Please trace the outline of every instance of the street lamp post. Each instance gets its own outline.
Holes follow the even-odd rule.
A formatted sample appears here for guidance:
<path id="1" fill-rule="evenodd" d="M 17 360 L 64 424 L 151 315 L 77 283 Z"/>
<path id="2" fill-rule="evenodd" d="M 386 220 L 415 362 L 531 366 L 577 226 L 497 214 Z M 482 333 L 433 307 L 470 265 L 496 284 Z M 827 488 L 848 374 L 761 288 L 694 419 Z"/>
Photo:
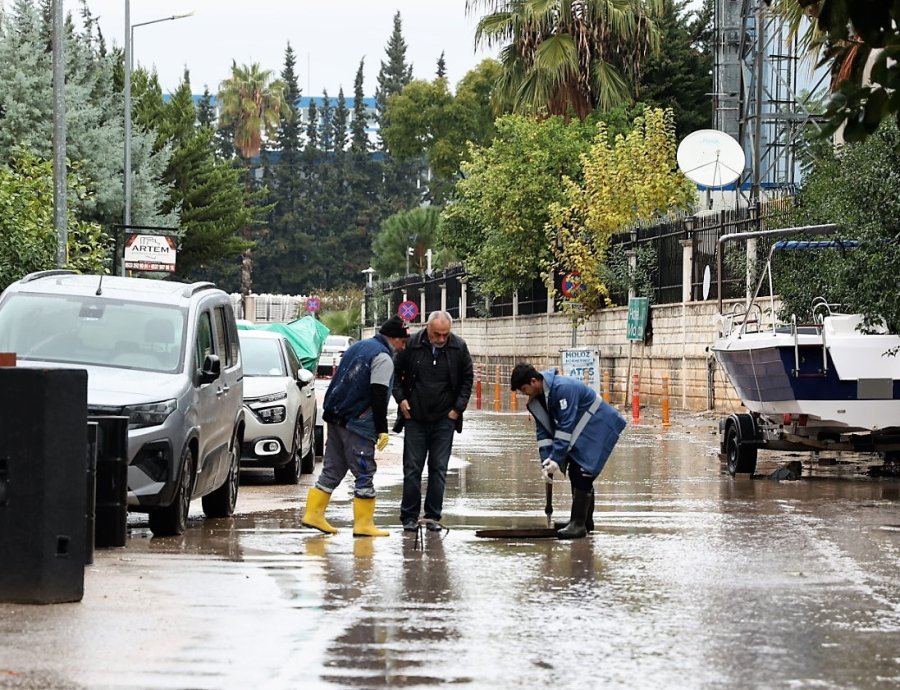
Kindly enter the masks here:
<path id="1" fill-rule="evenodd" d="M 174 20 L 191 16 L 193 12 L 184 13 L 139 23 L 131 25 L 130 16 L 130 0 L 125 0 L 124 70 L 124 163 L 124 205 L 123 224 L 126 230 L 131 224 L 132 188 L 131 141 L 132 126 L 131 107 L 131 80 L 133 61 L 133 30 L 138 27 L 161 22 Z M 124 276 L 124 262 L 122 262 L 122 273 Z"/>

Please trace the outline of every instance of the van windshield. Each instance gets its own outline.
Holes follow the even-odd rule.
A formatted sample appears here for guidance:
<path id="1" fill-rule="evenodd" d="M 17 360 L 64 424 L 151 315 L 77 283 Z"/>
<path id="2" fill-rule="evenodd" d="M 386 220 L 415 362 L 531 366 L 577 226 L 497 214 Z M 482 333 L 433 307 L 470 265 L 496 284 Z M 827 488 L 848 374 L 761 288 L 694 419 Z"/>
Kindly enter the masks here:
<path id="1" fill-rule="evenodd" d="M 173 373 L 180 370 L 186 319 L 184 310 L 177 307 L 119 300 L 93 296 L 23 294 L 10 294 L 0 307 L 0 351 L 16 353 L 17 359 L 89 365 L 95 365 Z"/>

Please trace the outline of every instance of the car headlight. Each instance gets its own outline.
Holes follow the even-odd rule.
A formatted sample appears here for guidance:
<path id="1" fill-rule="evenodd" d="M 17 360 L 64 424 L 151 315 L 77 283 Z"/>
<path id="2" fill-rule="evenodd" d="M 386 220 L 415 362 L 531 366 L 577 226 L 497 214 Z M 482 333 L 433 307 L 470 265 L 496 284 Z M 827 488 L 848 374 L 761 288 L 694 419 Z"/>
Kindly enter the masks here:
<path id="1" fill-rule="evenodd" d="M 262 424 L 271 424 L 283 422 L 286 417 L 286 408 L 283 406 L 272 406 L 259 409 L 254 409 L 253 411 Z"/>
<path id="2" fill-rule="evenodd" d="M 122 414 L 129 417 L 129 429 L 136 429 L 162 425 L 171 413 L 172 414 L 177 408 L 177 401 L 174 399 L 164 401 L 127 406 L 122 409 Z"/>
<path id="3" fill-rule="evenodd" d="M 266 403 L 273 402 L 279 400 L 285 399 L 287 397 L 287 393 L 284 391 L 279 392 L 263 396 L 253 399 L 252 402 L 257 403 Z"/>

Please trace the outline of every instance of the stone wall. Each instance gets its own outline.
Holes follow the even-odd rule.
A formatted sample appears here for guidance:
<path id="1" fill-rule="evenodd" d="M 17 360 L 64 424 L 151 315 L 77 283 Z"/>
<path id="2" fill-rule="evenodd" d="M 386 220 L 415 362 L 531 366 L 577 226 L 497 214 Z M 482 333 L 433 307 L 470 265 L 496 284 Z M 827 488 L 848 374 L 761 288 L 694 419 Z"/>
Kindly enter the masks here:
<path id="1" fill-rule="evenodd" d="M 516 362 L 529 361 L 539 369 L 561 365 L 561 349 L 573 347 L 589 347 L 599 350 L 601 371 L 608 374 L 610 400 L 620 406 L 630 404 L 631 396 L 626 384 L 636 372 L 640 379 L 640 398 L 642 407 L 660 410 L 665 376 L 667 380 L 671 409 L 732 411 L 740 405 L 724 373 L 707 350 L 717 334 L 717 301 L 651 306 L 652 337 L 648 344 L 630 343 L 626 338 L 627 307 L 604 310 L 576 329 L 563 313 L 483 319 L 465 318 L 454 322 L 454 331 L 465 339 L 475 362 L 482 385 L 484 408 L 492 406 L 498 380 L 503 410 L 509 406 L 509 375 Z M 722 308 L 728 311 L 732 306 L 730 301 Z"/>

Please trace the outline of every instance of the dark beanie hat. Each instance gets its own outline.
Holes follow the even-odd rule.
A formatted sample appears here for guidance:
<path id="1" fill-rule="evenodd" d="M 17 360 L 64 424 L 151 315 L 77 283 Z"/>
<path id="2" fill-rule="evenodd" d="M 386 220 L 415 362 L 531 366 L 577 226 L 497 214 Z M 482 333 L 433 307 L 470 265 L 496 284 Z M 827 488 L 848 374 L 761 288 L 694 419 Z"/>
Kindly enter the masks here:
<path id="1" fill-rule="evenodd" d="M 387 337 L 402 338 L 408 338 L 409 336 L 408 330 L 403 321 L 398 315 L 394 315 L 384 322 L 380 328 L 379 333 Z"/>

